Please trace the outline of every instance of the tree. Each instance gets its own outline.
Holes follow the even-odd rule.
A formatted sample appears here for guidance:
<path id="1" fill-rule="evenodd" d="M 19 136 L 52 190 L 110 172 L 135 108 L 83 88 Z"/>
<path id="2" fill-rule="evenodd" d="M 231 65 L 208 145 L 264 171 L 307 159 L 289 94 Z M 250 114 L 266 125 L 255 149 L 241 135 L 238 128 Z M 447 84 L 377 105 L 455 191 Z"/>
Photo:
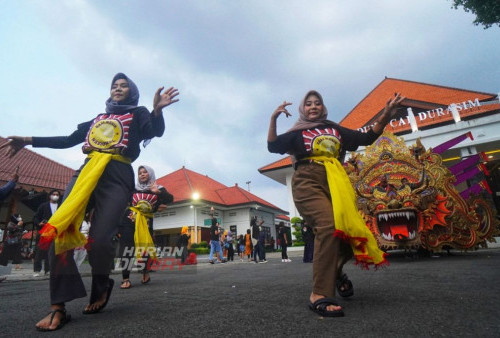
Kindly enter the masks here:
<path id="1" fill-rule="evenodd" d="M 453 0 L 452 8 L 458 9 L 459 6 L 463 6 L 463 7 L 466 12 L 470 12 L 476 15 L 476 19 L 472 22 L 476 25 L 482 24 L 485 30 L 486 29 L 496 24 L 500 27 L 500 0 Z"/>

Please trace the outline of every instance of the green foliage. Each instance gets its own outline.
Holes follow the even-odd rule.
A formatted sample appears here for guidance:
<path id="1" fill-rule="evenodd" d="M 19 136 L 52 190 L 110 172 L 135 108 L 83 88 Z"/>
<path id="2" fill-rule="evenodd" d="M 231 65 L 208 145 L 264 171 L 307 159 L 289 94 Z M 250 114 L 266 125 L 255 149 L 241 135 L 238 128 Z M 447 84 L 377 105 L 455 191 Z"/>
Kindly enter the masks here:
<path id="1" fill-rule="evenodd" d="M 295 247 L 298 246 L 304 246 L 305 244 L 305 242 L 301 241 L 294 241 L 293 245 L 291 245 Z"/>
<path id="2" fill-rule="evenodd" d="M 486 29 L 496 24 L 500 27 L 500 0 L 453 0 L 452 8 L 458 9 L 459 6 L 462 6 L 466 12 L 470 12 L 476 15 L 476 19 L 472 22 L 476 25 L 482 24 L 485 30 Z"/>
<path id="3" fill-rule="evenodd" d="M 292 225 L 293 224 L 294 225 L 298 223 L 302 223 L 304 221 L 299 217 L 292 217 L 290 221 Z"/>
<path id="4" fill-rule="evenodd" d="M 292 232 L 295 237 L 295 240 L 293 244 L 293 246 L 300 246 L 304 245 L 304 241 L 302 235 L 301 227 L 302 227 L 301 223 L 297 223 L 299 224 L 294 224 L 293 227 L 296 230 Z M 302 243 L 301 245 L 297 245 L 296 243 Z"/>
<path id="5" fill-rule="evenodd" d="M 197 248 L 190 247 L 192 248 L 188 250 L 189 253 L 193 252 L 198 255 L 203 254 L 208 254 L 210 253 L 210 249 L 206 247 L 195 247 Z"/>
<path id="6" fill-rule="evenodd" d="M 206 241 L 202 241 L 199 243 L 192 243 L 190 247 L 191 249 L 202 248 L 208 248 L 208 243 Z"/>

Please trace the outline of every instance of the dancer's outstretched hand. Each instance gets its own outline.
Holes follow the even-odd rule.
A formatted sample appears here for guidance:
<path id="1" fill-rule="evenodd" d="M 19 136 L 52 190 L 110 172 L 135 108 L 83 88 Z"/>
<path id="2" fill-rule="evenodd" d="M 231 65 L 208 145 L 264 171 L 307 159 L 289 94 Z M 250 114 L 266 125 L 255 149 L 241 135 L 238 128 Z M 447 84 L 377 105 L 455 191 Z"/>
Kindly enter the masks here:
<path id="1" fill-rule="evenodd" d="M 284 113 L 287 118 L 290 116 L 292 116 L 291 113 L 288 112 L 286 108 L 287 106 L 292 105 L 292 103 L 284 101 L 281 105 L 280 104 L 274 112 L 273 111 L 272 117 L 273 119 L 277 119 L 278 118 L 280 114 Z"/>
<path id="2" fill-rule="evenodd" d="M 162 93 L 164 87 L 160 87 L 156 92 L 154 97 L 153 106 L 155 114 L 157 115 L 161 113 L 162 109 L 170 105 L 171 104 L 179 101 L 179 99 L 174 99 L 175 97 L 179 95 L 179 91 L 175 88 L 171 87 Z"/>
<path id="3" fill-rule="evenodd" d="M 0 151 L 2 151 L 7 158 L 12 158 L 16 153 L 27 145 L 30 144 L 27 140 L 29 138 L 17 136 L 10 136 L 6 138 L 9 140 L 0 146 Z"/>

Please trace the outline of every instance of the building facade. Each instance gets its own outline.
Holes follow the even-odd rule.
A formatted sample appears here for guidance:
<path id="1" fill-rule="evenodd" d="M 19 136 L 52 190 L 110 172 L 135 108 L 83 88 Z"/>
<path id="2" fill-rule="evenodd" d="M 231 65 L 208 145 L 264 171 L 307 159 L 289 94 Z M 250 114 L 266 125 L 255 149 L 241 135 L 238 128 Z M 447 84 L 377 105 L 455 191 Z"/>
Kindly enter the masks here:
<path id="1" fill-rule="evenodd" d="M 183 226 L 188 226 L 191 243 L 209 242 L 210 238 L 209 231 L 211 224 L 211 208 L 220 225 L 226 230 L 230 230 L 234 237 L 245 233 L 250 227 L 251 218 L 257 216 L 259 221 L 263 221 L 262 229 L 266 234 L 268 245 L 271 241 L 271 237 L 276 238 L 276 227 L 275 218 L 289 213 L 236 185 L 229 187 L 206 176 L 183 167 L 182 168 L 158 179 L 157 183 L 165 187 L 174 197 L 174 202 L 163 211 L 155 214 L 154 219 L 154 231 L 156 244 L 160 246 L 167 246 L 174 245 Z"/>

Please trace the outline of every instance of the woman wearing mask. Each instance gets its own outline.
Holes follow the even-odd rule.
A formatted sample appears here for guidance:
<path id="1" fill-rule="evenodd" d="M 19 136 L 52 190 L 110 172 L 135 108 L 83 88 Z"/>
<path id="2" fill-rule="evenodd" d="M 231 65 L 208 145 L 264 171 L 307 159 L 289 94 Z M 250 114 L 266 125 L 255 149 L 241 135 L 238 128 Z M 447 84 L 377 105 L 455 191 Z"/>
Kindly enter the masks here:
<path id="1" fill-rule="evenodd" d="M 140 142 L 162 136 L 164 129 L 162 109 L 177 101 L 178 90 L 172 87 L 163 92 L 163 87 L 157 90 L 154 97 L 152 114 L 144 106 L 138 106 L 139 92 L 134 82 L 123 73 L 118 73 L 111 79 L 110 96 L 106 103 L 105 113 L 99 114 L 92 120 L 79 124 L 74 132 L 69 136 L 47 137 L 27 137 L 11 136 L 1 148 L 6 148 L 6 154 L 11 157 L 28 144 L 34 147 L 61 148 L 69 148 L 83 142 L 82 152 L 87 155 L 83 165 L 75 174 L 67 188 L 64 201 L 42 230 L 41 243 L 51 247 L 49 252 L 50 262 L 50 313 L 36 324 L 37 330 L 44 331 L 57 330 L 66 324 L 70 319 L 65 310 L 65 303 L 74 299 L 86 296 L 85 288 L 73 258 L 73 249 L 86 243 L 85 236 L 79 231 L 86 209 L 95 208 L 89 235 L 88 246 L 89 262 L 92 268 L 92 280 L 90 300 L 83 310 L 83 314 L 93 314 L 99 312 L 107 305 L 114 283 L 109 277 L 110 269 L 114 258 L 113 239 L 117 232 L 119 221 L 133 191 L 134 183 L 134 176 L 131 164 L 140 155 Z"/>

